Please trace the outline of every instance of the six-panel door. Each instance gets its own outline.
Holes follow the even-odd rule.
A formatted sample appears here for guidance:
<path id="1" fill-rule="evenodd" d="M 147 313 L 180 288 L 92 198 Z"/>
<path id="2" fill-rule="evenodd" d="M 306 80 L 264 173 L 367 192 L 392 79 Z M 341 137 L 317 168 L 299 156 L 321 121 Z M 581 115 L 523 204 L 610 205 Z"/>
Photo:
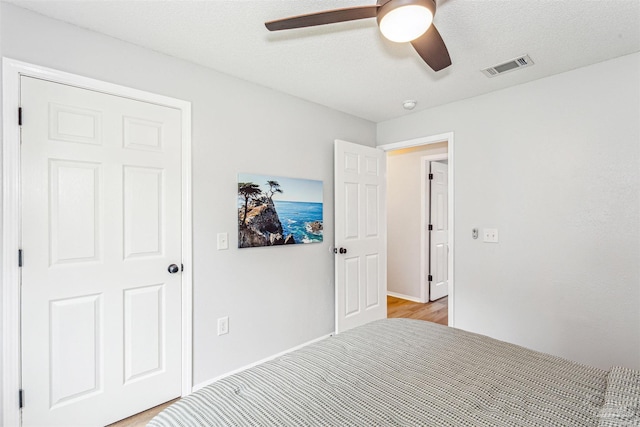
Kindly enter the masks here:
<path id="1" fill-rule="evenodd" d="M 386 157 L 382 150 L 343 141 L 335 141 L 335 248 L 347 250 L 336 254 L 336 332 L 340 332 L 387 316 L 386 304 Z"/>
<path id="2" fill-rule="evenodd" d="M 24 426 L 47 425 L 105 425 L 181 395 L 181 276 L 167 272 L 169 264 L 181 263 L 181 112 L 175 109 L 27 77 L 21 77 L 22 131 L 22 246 L 24 253 L 22 277 L 22 378 L 25 401 L 23 420 Z"/>
<path id="3" fill-rule="evenodd" d="M 430 164 L 430 170 L 433 175 L 433 179 L 429 181 L 431 186 L 430 209 L 430 220 L 432 227 L 430 234 L 430 274 L 432 279 L 430 283 L 430 300 L 433 301 L 448 295 L 448 260 L 449 256 L 448 241 L 448 165 L 443 163 L 432 161 Z"/>

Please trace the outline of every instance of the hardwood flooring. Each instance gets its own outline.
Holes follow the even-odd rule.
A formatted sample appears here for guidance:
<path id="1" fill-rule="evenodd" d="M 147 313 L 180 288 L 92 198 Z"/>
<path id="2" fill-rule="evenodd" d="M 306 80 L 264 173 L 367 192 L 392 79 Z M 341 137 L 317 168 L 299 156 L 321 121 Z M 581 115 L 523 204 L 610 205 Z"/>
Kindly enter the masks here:
<path id="1" fill-rule="evenodd" d="M 154 416 L 160 412 L 165 408 L 180 399 L 175 399 L 170 401 L 145 411 L 137 414 L 130 417 L 109 425 L 106 427 L 144 427 Z"/>
<path id="2" fill-rule="evenodd" d="M 388 296 L 387 295 L 388 318 L 408 318 L 424 320 L 446 325 L 448 324 L 448 298 L 446 297 L 436 301 L 427 303 L 419 303 Z M 158 413 L 172 403 L 179 399 L 176 399 L 171 401 L 107 426 L 108 427 L 143 427 Z"/>
<path id="3" fill-rule="evenodd" d="M 435 301 L 426 303 L 420 303 L 406 300 L 390 296 L 387 296 L 387 306 L 388 318 L 407 318 L 418 319 L 438 323 L 444 325 L 448 325 L 448 296 Z"/>

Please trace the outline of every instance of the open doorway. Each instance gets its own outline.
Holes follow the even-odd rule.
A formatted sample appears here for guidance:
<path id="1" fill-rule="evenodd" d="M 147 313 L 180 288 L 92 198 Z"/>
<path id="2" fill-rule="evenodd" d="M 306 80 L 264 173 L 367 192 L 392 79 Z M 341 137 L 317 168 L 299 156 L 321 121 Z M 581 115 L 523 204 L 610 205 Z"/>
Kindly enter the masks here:
<path id="1" fill-rule="evenodd" d="M 453 133 L 434 136 L 380 146 L 387 154 L 387 240 L 388 256 L 387 263 L 388 317 L 404 317 L 415 318 L 453 326 L 453 219 Z M 439 175 L 445 186 L 438 191 L 430 191 L 434 186 L 429 177 Z"/>

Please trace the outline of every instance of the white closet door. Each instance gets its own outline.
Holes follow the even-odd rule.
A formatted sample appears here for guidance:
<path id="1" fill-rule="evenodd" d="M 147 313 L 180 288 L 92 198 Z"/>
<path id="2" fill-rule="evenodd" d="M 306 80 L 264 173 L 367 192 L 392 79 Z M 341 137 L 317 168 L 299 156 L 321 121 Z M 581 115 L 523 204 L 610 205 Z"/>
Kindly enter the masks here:
<path id="1" fill-rule="evenodd" d="M 172 274 L 167 270 L 170 264 L 181 265 L 181 113 L 175 109 L 32 78 L 21 77 L 22 131 L 22 247 L 24 251 L 22 279 L 22 378 L 24 393 L 23 426 L 105 425 L 179 396 L 181 391 L 181 269 Z"/>

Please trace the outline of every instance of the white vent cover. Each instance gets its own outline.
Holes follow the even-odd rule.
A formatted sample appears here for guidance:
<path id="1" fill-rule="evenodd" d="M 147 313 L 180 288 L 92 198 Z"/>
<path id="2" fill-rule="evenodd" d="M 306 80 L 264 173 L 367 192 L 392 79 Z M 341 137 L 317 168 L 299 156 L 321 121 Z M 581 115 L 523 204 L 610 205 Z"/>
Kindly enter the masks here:
<path id="1" fill-rule="evenodd" d="M 501 64 L 481 70 L 487 77 L 492 77 L 529 66 L 535 64 L 528 55 L 524 55 Z"/>

